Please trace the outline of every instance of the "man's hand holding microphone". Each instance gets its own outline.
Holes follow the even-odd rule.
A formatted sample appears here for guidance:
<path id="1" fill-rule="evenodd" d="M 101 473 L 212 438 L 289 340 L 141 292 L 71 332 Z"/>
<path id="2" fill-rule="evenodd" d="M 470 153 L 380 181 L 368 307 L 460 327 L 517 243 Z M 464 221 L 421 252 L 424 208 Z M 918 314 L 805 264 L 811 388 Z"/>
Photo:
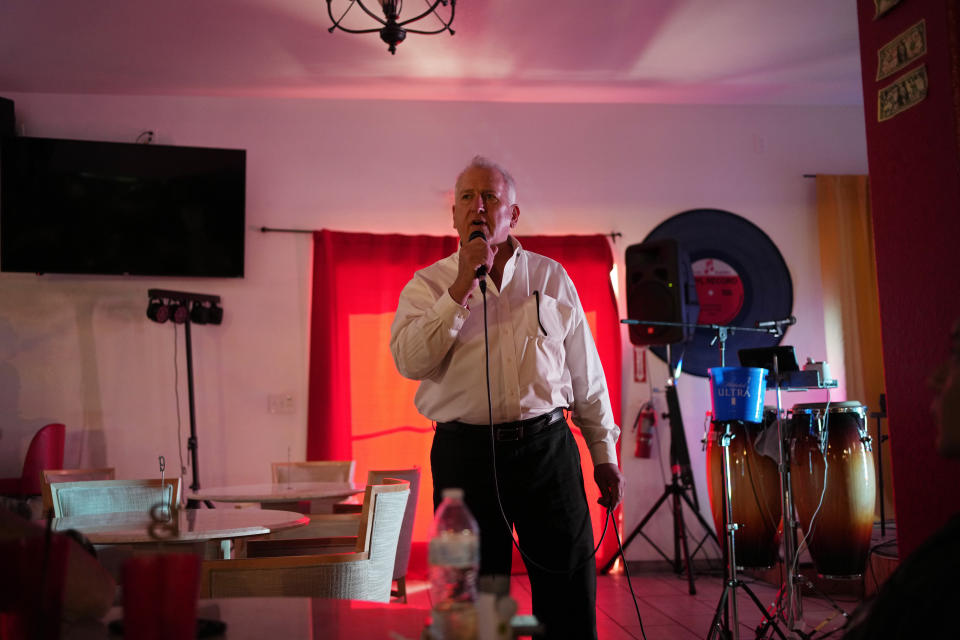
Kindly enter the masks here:
<path id="1" fill-rule="evenodd" d="M 482 291 L 485 291 L 485 280 L 488 272 L 498 251 L 498 247 L 489 245 L 483 230 L 478 228 L 471 232 L 468 242 L 462 244 L 459 253 L 459 264 L 457 277 L 453 284 L 447 290 L 455 302 L 465 307 L 470 293 L 479 285 Z"/>

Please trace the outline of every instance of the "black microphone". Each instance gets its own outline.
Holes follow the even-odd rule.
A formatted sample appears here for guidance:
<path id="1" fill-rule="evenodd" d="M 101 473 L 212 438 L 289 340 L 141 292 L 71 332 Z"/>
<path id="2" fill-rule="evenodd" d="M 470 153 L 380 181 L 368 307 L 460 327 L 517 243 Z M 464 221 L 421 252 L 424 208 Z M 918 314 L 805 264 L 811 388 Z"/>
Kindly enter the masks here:
<path id="1" fill-rule="evenodd" d="M 769 328 L 790 326 L 796 324 L 797 320 L 795 316 L 788 316 L 790 317 L 780 320 L 758 321 L 754 324 L 756 328 Z"/>
<path id="2" fill-rule="evenodd" d="M 482 265 L 477 268 L 476 273 L 476 277 L 483 283 L 485 279 L 487 273 L 487 269 L 486 265 Z M 485 235 L 481 229 L 476 229 L 470 234 L 468 242 L 478 238 L 486 240 Z"/>

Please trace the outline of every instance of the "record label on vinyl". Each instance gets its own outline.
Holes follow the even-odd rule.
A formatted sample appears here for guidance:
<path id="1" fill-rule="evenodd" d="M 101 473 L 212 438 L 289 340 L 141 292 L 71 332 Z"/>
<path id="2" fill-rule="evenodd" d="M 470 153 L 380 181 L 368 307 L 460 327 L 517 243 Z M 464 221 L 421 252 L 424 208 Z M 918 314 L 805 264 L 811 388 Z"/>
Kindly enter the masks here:
<path id="1" fill-rule="evenodd" d="M 730 265 L 716 258 L 706 258 L 696 261 L 691 265 L 700 306 L 697 324 L 727 324 L 735 318 L 742 308 L 744 300 L 744 289 L 742 279 Z"/>

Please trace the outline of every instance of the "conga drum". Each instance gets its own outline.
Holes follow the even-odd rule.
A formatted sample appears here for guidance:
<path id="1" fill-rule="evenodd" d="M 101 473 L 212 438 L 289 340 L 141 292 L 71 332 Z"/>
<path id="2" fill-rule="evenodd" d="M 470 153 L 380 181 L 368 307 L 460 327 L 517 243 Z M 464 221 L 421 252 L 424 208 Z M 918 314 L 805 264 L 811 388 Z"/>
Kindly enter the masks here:
<path id="1" fill-rule="evenodd" d="M 798 521 L 806 537 L 806 544 L 818 573 L 823 577 L 854 578 L 864 574 L 872 534 L 876 496 L 875 472 L 870 438 L 866 425 L 867 407 L 857 401 L 799 404 L 793 407 L 790 423 L 791 471 L 791 485 Z"/>
<path id="2" fill-rule="evenodd" d="M 773 429 L 773 433 L 765 434 L 776 439 L 776 410 L 765 410 L 763 423 L 729 422 L 733 437 L 729 446 L 733 521 L 739 525 L 734 538 L 737 567 L 766 568 L 774 565 L 778 558 L 779 531 L 782 511 L 778 468 L 775 460 L 759 453 L 754 445 L 764 430 Z M 718 537 L 723 538 L 723 503 L 724 487 L 722 478 L 723 454 L 720 438 L 725 432 L 727 423 L 712 422 L 708 436 L 706 458 L 709 498 Z"/>

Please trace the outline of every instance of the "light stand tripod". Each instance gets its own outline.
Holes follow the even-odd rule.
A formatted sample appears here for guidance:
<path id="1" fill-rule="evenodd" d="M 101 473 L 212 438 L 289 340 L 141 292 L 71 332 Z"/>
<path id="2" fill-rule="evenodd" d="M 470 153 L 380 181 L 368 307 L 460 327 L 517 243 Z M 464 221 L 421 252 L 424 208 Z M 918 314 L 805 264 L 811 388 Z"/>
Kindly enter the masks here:
<path id="1" fill-rule="evenodd" d="M 222 310 L 219 306 L 221 297 L 213 295 L 155 289 L 149 289 L 148 293 L 151 303 L 146 315 L 156 322 L 162 323 L 171 318 L 175 324 L 183 324 L 185 339 L 190 434 L 187 445 L 192 472 L 192 482 L 189 488 L 194 492 L 200 489 L 197 433 L 195 415 L 191 326 L 192 322 L 199 324 L 220 324 L 222 319 Z M 197 500 L 189 499 L 188 508 L 197 507 Z M 211 501 L 205 500 L 206 507 L 215 507 Z"/>
<path id="2" fill-rule="evenodd" d="M 637 535 L 642 535 L 665 560 L 672 565 L 677 574 L 681 573 L 685 566 L 690 594 L 696 594 L 690 559 L 700 549 L 707 538 L 711 538 L 719 545 L 719 541 L 700 513 L 699 506 L 695 490 L 676 388 L 671 371 L 671 377 L 666 386 L 666 393 L 671 431 L 670 457 L 671 473 L 671 483 L 666 485 L 663 493 L 622 544 L 625 549 Z M 672 498 L 671 509 L 673 520 L 674 542 L 674 556 L 670 559 L 642 530 L 659 508 L 668 498 Z M 684 501 L 698 520 L 706 533 L 692 553 L 688 552 L 687 529 L 684 521 L 682 507 Z M 608 573 L 617 558 L 617 553 L 599 570 L 602 575 Z M 687 491 L 693 492 L 693 502 L 688 495 Z"/>

